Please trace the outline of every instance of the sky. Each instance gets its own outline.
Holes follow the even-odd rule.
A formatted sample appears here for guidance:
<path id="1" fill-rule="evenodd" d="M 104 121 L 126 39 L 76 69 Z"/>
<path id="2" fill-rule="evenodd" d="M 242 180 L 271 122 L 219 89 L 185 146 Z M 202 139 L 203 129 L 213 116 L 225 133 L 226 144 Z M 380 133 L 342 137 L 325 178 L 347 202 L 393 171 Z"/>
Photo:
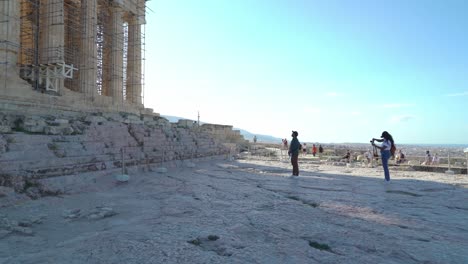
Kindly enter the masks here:
<path id="1" fill-rule="evenodd" d="M 395 0 L 389 1 L 357 0 L 151 0 L 147 2 L 145 36 L 145 76 L 144 105 L 157 113 L 197 120 L 199 112 L 201 122 L 229 125 L 255 133 L 290 139 L 292 129 L 299 131 L 299 140 L 304 142 L 341 143 L 345 142 L 364 143 L 386 131 L 392 134 L 396 144 L 468 144 L 468 15 L 468 0 Z"/>

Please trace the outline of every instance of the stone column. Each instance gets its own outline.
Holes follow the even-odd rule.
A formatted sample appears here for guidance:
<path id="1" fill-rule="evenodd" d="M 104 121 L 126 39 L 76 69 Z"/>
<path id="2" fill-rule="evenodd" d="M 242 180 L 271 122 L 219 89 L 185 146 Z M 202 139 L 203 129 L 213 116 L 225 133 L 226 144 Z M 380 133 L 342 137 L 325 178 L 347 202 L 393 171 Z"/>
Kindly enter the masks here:
<path id="1" fill-rule="evenodd" d="M 1 79 L 0 90 L 6 88 L 5 81 L 19 78 L 19 72 L 16 65 L 18 60 L 18 56 L 20 45 L 20 8 L 18 0 L 2 0 L 0 3 L 0 81 Z"/>
<path id="2" fill-rule="evenodd" d="M 142 106 L 142 100 L 141 65 L 142 61 L 141 48 L 141 26 L 139 23 L 138 18 L 134 15 L 130 15 L 128 23 L 128 43 L 127 66 L 127 100 L 134 104 L 138 106 Z"/>
<path id="3" fill-rule="evenodd" d="M 112 6 L 110 12 L 111 10 L 110 18 L 111 32 L 112 42 L 111 40 L 110 71 L 110 93 L 109 95 L 113 97 L 114 104 L 121 103 L 123 100 L 123 49 L 124 37 L 123 26 L 122 9 L 117 6 Z"/>
<path id="4" fill-rule="evenodd" d="M 64 12 L 64 0 L 42 0 L 41 5 L 41 16 L 40 21 L 41 29 L 40 36 L 39 61 L 44 64 L 51 63 L 63 63 L 64 61 Z"/>
<path id="5" fill-rule="evenodd" d="M 81 92 L 82 92 L 88 97 L 94 98 L 97 94 L 96 84 L 97 74 L 97 69 L 96 60 L 97 56 L 96 43 L 97 8 L 96 0 L 82 0 L 81 5 L 81 27 L 82 36 L 80 48 L 81 48 L 80 53 L 81 60 L 78 71 Z"/>
<path id="6" fill-rule="evenodd" d="M 106 96 L 111 96 L 111 81 L 112 71 L 111 73 L 112 65 L 111 55 L 112 51 L 112 41 L 113 37 L 112 32 L 112 28 L 113 24 L 111 14 L 111 7 L 107 5 L 100 5 L 100 9 L 98 13 L 99 20 L 98 23 L 102 27 L 101 32 L 97 32 L 98 36 L 101 35 L 101 39 L 97 41 L 102 43 L 100 49 L 101 54 L 99 55 L 99 48 L 98 51 L 98 56 L 100 56 L 102 61 L 101 69 L 102 73 L 101 80 L 101 95 Z"/>
<path id="7" fill-rule="evenodd" d="M 65 48 L 64 39 L 65 35 L 64 22 L 64 0 L 42 0 L 40 7 L 40 20 L 39 55 L 39 64 L 45 64 L 64 63 L 64 56 Z M 64 80 L 61 78 L 53 78 L 52 76 L 51 80 L 58 91 L 63 90 L 64 84 Z M 52 70 L 54 66 L 47 66 Z"/>

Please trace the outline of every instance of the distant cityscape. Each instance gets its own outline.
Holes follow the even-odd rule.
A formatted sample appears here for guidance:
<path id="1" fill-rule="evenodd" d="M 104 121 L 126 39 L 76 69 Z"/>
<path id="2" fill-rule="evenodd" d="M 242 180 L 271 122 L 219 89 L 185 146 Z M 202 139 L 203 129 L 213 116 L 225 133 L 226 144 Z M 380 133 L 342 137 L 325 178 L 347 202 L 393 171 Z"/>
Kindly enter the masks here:
<path id="1" fill-rule="evenodd" d="M 461 157 L 465 155 L 464 151 L 468 146 L 464 144 L 400 144 L 396 143 L 398 149 L 402 149 L 407 155 L 419 156 L 418 155 L 424 156 L 426 150 L 428 150 L 432 153 L 436 153 L 441 156 L 447 156 L 449 152 L 451 156 Z M 314 144 L 321 144 L 325 147 L 340 149 L 346 149 L 348 148 L 354 151 L 365 151 L 370 148 L 370 144 L 366 143 L 344 143 L 310 142 L 303 142 L 311 146 Z M 246 140 L 252 142 L 255 135 L 258 143 L 275 144 L 281 144 L 282 139 L 274 136 L 260 134 L 256 134 L 240 128 L 233 128 L 239 130 Z M 174 116 L 162 115 L 165 118 L 174 123 L 181 119 L 185 119 L 192 120 L 192 119 Z M 199 122 L 202 124 L 205 122 Z"/>

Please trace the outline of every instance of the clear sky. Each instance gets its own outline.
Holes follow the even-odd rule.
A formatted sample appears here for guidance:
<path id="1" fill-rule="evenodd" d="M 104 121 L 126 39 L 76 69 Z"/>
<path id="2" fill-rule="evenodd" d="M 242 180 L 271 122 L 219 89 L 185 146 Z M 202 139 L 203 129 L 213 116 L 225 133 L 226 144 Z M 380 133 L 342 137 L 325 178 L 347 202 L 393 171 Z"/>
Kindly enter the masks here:
<path id="1" fill-rule="evenodd" d="M 147 2 L 145 81 L 145 106 L 162 115 L 171 115 L 196 120 L 198 111 L 202 122 L 231 125 L 255 133 L 290 139 L 291 130 L 298 130 L 301 142 L 367 142 L 373 137 L 378 137 L 384 129 L 390 132 L 397 143 L 468 144 L 468 1 L 461 0 L 264 0 L 152 0 Z"/>

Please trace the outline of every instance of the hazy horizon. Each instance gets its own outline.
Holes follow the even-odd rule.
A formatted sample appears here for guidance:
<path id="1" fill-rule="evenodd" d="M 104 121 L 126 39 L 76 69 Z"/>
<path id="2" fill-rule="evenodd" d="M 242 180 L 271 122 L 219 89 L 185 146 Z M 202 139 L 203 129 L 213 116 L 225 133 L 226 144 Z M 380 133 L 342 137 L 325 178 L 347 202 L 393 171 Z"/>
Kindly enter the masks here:
<path id="1" fill-rule="evenodd" d="M 390 132 L 397 142 L 415 142 L 419 144 L 468 144 L 468 37 L 466 33 L 468 1 L 453 0 L 428 2 L 423 0 L 382 2 L 369 0 L 355 1 L 252 0 L 226 1 L 213 0 L 195 1 L 172 0 L 168 1 L 148 1 L 146 33 L 145 88 L 145 105 L 160 114 L 179 116 L 197 120 L 198 113 L 204 122 L 231 125 L 251 132 L 282 138 L 289 138 L 292 130 L 298 130 L 302 140 L 313 142 L 367 142 L 370 138 L 380 136 L 383 130 Z"/>
<path id="2" fill-rule="evenodd" d="M 398 142 L 398 144 L 407 145 L 430 146 L 443 146 L 456 147 L 467 148 L 468 144 L 464 144 L 436 143 L 410 143 Z M 254 135 L 259 136 L 264 136 L 278 139 L 275 141 L 271 141 L 265 140 L 266 143 L 281 143 L 281 138 L 270 135 L 257 133 L 248 130 L 248 129 L 233 127 L 233 129 L 238 130 L 242 130 L 249 133 L 253 137 Z M 331 142 L 311 141 L 302 141 L 308 143 L 333 144 L 371 144 L 368 142 Z M 168 118 L 170 122 L 177 122 L 178 119 L 185 119 L 194 121 L 198 121 L 193 119 L 182 117 L 167 115 L 160 115 L 163 117 Z M 208 123 L 201 120 L 200 123 Z M 290 141 L 291 137 L 285 137 Z M 258 142 L 262 141 L 260 137 Z M 229 124 L 223 124 L 226 125 L 231 125 Z"/>

